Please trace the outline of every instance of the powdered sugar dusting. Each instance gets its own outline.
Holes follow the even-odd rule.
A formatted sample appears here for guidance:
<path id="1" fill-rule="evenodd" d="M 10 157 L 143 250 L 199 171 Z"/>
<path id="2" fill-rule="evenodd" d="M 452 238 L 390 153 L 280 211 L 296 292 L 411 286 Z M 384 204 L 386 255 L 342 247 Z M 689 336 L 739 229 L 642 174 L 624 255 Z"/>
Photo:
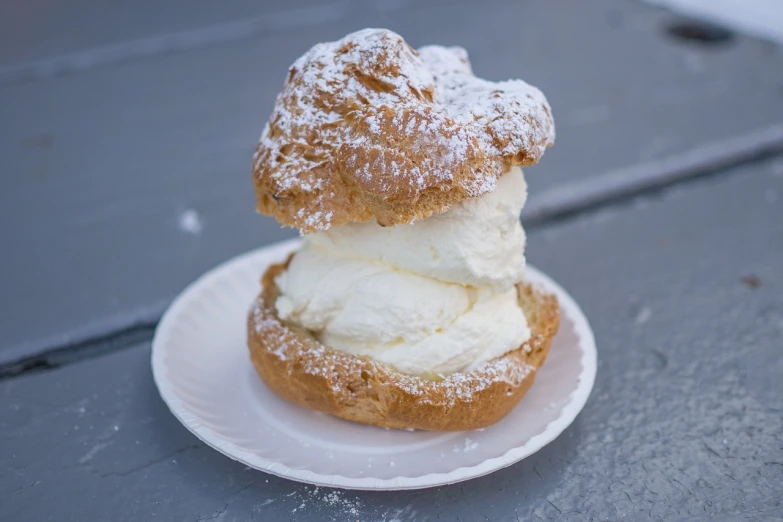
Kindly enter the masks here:
<path id="1" fill-rule="evenodd" d="M 257 333 L 263 333 L 268 336 L 273 336 L 276 340 L 276 346 L 271 352 L 275 354 L 280 360 L 287 361 L 286 351 L 288 347 L 293 339 L 293 335 L 272 315 L 265 313 L 259 302 L 255 302 L 251 311 L 254 321 L 254 327 Z"/>
<path id="2" fill-rule="evenodd" d="M 345 383 L 342 375 L 355 376 L 366 372 L 392 375 L 396 386 L 404 393 L 415 396 L 421 404 L 431 403 L 431 397 L 436 397 L 448 406 L 472 402 L 475 396 L 495 383 L 504 382 L 513 387 L 518 386 L 530 373 L 535 371 L 535 366 L 505 357 L 492 359 L 470 372 L 457 372 L 437 380 L 430 380 L 415 376 L 400 373 L 381 363 L 357 357 L 327 348 L 314 339 L 298 336 L 281 322 L 272 309 L 264 304 L 263 298 L 259 298 L 252 308 L 253 325 L 257 333 L 268 340 L 263 346 L 282 361 L 294 360 L 306 374 L 323 377 L 335 393 L 345 392 Z"/>
<path id="3" fill-rule="evenodd" d="M 542 154 L 554 135 L 554 127 L 530 125 L 528 130 L 533 132 L 520 132 L 520 121 L 524 121 L 543 109 L 548 112 L 548 104 L 542 92 L 519 79 L 495 83 L 473 76 L 466 50 L 460 47 L 425 46 L 419 49 L 421 60 L 432 73 L 439 88 L 435 92 L 436 100 L 440 102 L 448 116 L 474 130 L 484 149 L 498 156 L 514 155 L 520 150 L 537 148 L 538 154 Z"/>
<path id="4" fill-rule="evenodd" d="M 290 513 L 305 513 L 305 516 L 309 515 L 319 520 L 326 520 L 325 516 L 329 516 L 331 520 L 356 520 L 361 514 L 363 503 L 356 497 L 338 490 L 329 490 L 323 491 L 318 487 L 290 492 L 286 497 L 293 497 L 291 501 L 297 503 Z"/>
<path id="5" fill-rule="evenodd" d="M 465 50 L 458 47 L 427 46 L 415 52 L 398 34 L 383 29 L 364 29 L 335 42 L 317 44 L 294 63 L 259 142 L 254 161 L 260 209 L 309 232 L 370 217 L 389 219 L 389 202 L 409 201 L 411 206 L 427 191 L 453 192 L 452 200 L 478 196 L 495 189 L 497 178 L 512 164 L 534 164 L 554 139 L 554 126 L 547 101 L 539 90 L 519 80 L 495 83 L 474 77 Z"/>
<path id="6" fill-rule="evenodd" d="M 487 362 L 470 372 L 465 373 L 461 372 L 454 373 L 446 377 L 441 381 L 429 381 L 413 376 L 403 375 L 399 381 L 401 388 L 412 395 L 423 396 L 430 393 L 430 387 L 434 385 L 445 392 L 448 404 L 452 405 L 458 401 L 463 402 L 470 402 L 476 393 L 486 389 L 496 382 L 506 382 L 513 386 L 519 385 L 525 377 L 535 370 L 535 366 L 525 363 L 510 363 L 507 358 L 498 358 Z M 426 396 L 420 400 L 424 403 L 429 402 Z"/>

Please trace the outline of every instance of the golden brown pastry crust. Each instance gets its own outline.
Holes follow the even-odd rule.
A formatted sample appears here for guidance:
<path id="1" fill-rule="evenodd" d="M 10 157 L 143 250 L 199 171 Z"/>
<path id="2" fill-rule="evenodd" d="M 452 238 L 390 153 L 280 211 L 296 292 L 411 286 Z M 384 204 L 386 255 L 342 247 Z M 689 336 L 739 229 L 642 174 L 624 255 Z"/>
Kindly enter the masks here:
<path id="1" fill-rule="evenodd" d="M 400 36 L 388 30 L 368 29 L 348 35 L 340 41 L 316 45 L 293 64 L 254 154 L 253 175 L 258 211 L 275 217 L 282 225 L 295 226 L 305 233 L 374 218 L 383 226 L 412 222 L 444 211 L 458 201 L 494 190 L 497 178 L 514 165 L 526 166 L 536 163 L 554 140 L 554 124 L 548 102 L 539 90 L 521 81 L 491 82 L 474 77 L 464 48 L 429 46 L 414 51 Z"/>
<path id="2" fill-rule="evenodd" d="M 308 331 L 282 323 L 273 307 L 279 293 L 273 279 L 287 267 L 287 263 L 271 266 L 263 276 L 261 292 L 248 317 L 248 341 L 251 358 L 256 370 L 269 388 L 279 396 L 293 403 L 356 422 L 391 428 L 456 431 L 483 428 L 500 420 L 518 403 L 533 383 L 537 369 L 543 364 L 559 324 L 559 307 L 555 296 L 541 292 L 526 284 L 519 285 L 520 303 L 525 311 L 531 330 L 531 338 L 517 349 L 489 362 L 469 373 L 456 373 L 441 380 L 431 380 L 399 373 L 388 365 L 331 349 L 321 344 Z"/>

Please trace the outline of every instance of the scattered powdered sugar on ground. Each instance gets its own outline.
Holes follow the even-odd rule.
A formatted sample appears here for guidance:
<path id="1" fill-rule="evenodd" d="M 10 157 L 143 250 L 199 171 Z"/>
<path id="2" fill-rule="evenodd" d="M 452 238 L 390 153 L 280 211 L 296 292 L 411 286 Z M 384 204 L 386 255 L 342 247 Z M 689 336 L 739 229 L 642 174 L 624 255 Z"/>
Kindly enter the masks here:
<path id="1" fill-rule="evenodd" d="M 333 520 L 344 521 L 358 519 L 353 517 L 365 518 L 360 516 L 360 510 L 364 504 L 354 495 L 350 495 L 339 490 L 323 490 L 318 487 L 308 488 L 302 491 L 294 491 L 284 496 L 293 498 L 294 502 L 300 502 L 295 507 L 291 509 L 291 513 L 302 513 L 307 517 L 324 521 L 328 515 Z"/>
<path id="2" fill-rule="evenodd" d="M 179 228 L 183 231 L 195 235 L 200 234 L 203 229 L 203 222 L 198 212 L 193 209 L 187 209 L 180 214 L 179 219 Z"/>
<path id="3" fill-rule="evenodd" d="M 359 500 L 350 500 L 343 496 L 344 494 L 338 491 L 333 491 L 322 496 L 320 500 L 330 506 L 337 506 L 343 509 L 348 513 L 352 515 L 356 515 L 360 512 L 358 508 L 362 505 Z"/>
<path id="4" fill-rule="evenodd" d="M 364 522 L 400 522 L 421 520 L 411 504 L 401 507 L 385 508 L 380 506 L 374 508 L 366 506 L 357 496 L 349 491 L 326 489 L 318 487 L 304 486 L 304 489 L 294 491 L 281 497 L 266 500 L 255 505 L 253 509 L 256 520 L 268 520 L 264 516 L 267 512 L 265 506 L 289 497 L 288 501 L 292 520 L 307 520 L 349 522 L 359 521 Z"/>

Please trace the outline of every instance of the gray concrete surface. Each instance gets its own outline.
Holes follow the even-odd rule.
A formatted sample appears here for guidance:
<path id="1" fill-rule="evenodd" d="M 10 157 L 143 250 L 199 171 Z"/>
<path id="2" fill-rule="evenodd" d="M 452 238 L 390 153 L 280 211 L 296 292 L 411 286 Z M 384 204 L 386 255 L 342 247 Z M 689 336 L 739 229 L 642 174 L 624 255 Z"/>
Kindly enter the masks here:
<path id="1" fill-rule="evenodd" d="M 141 0 L 129 4 L 96 0 L 72 0 L 68 2 L 31 0 L 23 2 L 0 2 L 0 33 L 3 44 L 0 48 L 0 70 L 21 64 L 46 60 L 52 57 L 115 45 L 119 43 L 145 41 L 164 35 L 178 34 L 201 29 L 206 26 L 223 26 L 239 20 L 252 19 L 260 14 L 271 20 L 282 13 L 294 12 L 323 3 L 316 0 L 266 0 L 259 2 L 248 0 L 226 0 L 218 3 L 207 0 L 168 0 L 164 2 Z M 286 29 L 287 25 L 282 23 L 280 29 Z"/>
<path id="2" fill-rule="evenodd" d="M 249 470 L 199 443 L 167 411 L 152 385 L 147 344 L 52 371 L 0 381 L 0 493 L 0 520 L 28 521 L 139 520 L 360 520 L 364 521 L 493 520 L 780 520 L 783 515 L 783 344 L 783 156 L 530 230 L 528 258 L 562 283 L 582 306 L 595 331 L 600 356 L 595 391 L 575 423 L 554 442 L 523 462 L 488 476 L 452 486 L 413 492 L 379 493 L 337 491 L 297 484 Z"/>
<path id="3" fill-rule="evenodd" d="M 365 26 L 386 26 L 401 32 L 414 46 L 433 42 L 465 45 L 471 52 L 476 72 L 492 79 L 520 76 L 541 87 L 551 100 L 558 126 L 558 144 L 529 175 L 533 196 L 575 181 L 584 180 L 759 131 L 780 123 L 783 112 L 783 51 L 769 44 L 740 36 L 714 47 L 676 41 L 665 35 L 671 14 L 629 0 L 492 2 L 330 2 L 330 16 L 306 17 L 308 2 L 255 4 L 236 0 L 219 9 L 200 1 L 190 10 L 182 2 L 146 3 L 136 9 L 86 0 L 80 0 L 73 10 L 33 2 L 4 6 L 0 24 L 1 70 L 47 59 L 65 72 L 32 80 L 0 82 L 0 203 L 0 295 L 13 304 L 3 311 L 0 363 L 6 363 L 154 320 L 172 297 L 199 273 L 233 254 L 292 234 L 253 214 L 249 180 L 249 157 L 289 63 L 311 45 Z M 292 22 L 280 30 L 265 29 L 262 22 L 275 15 Z M 195 30 L 195 39 L 169 41 L 161 36 Z M 241 25 L 248 16 L 261 21 L 261 29 Z M 113 63 L 117 44 L 128 55 Z M 234 29 L 243 36 L 228 38 Z"/>

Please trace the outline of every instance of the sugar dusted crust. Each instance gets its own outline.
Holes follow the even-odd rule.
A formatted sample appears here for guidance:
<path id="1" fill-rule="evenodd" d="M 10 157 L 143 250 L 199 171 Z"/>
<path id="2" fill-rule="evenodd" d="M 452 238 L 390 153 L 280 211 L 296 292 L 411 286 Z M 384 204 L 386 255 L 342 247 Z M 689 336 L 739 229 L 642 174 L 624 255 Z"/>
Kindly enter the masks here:
<path id="1" fill-rule="evenodd" d="M 528 319 L 532 334 L 530 339 L 517 349 L 491 361 L 468 373 L 456 373 L 441 380 L 431 380 L 403 374 L 384 364 L 331 349 L 321 344 L 306 331 L 283 323 L 276 314 L 274 306 L 278 292 L 273 278 L 286 269 L 286 264 L 272 265 L 263 276 L 261 292 L 248 317 L 248 341 L 251 359 L 258 373 L 272 391 L 290 402 L 352 421 L 391 428 L 406 428 L 453 431 L 477 429 L 491 425 L 503 418 L 521 399 L 533 383 L 537 369 L 543 364 L 559 324 L 559 307 L 555 296 L 541 292 L 526 284 L 519 285 L 520 302 Z"/>
<path id="2" fill-rule="evenodd" d="M 554 124 L 548 102 L 539 90 L 519 80 L 491 82 L 473 76 L 465 49 L 458 47 L 427 46 L 415 51 L 398 35 L 388 30 L 364 29 L 335 42 L 316 45 L 293 64 L 256 149 L 253 171 L 258 211 L 305 233 L 374 218 L 383 226 L 406 223 L 441 212 L 464 198 L 475 197 L 494 190 L 497 178 L 514 165 L 526 166 L 536 163 L 554 140 Z"/>

